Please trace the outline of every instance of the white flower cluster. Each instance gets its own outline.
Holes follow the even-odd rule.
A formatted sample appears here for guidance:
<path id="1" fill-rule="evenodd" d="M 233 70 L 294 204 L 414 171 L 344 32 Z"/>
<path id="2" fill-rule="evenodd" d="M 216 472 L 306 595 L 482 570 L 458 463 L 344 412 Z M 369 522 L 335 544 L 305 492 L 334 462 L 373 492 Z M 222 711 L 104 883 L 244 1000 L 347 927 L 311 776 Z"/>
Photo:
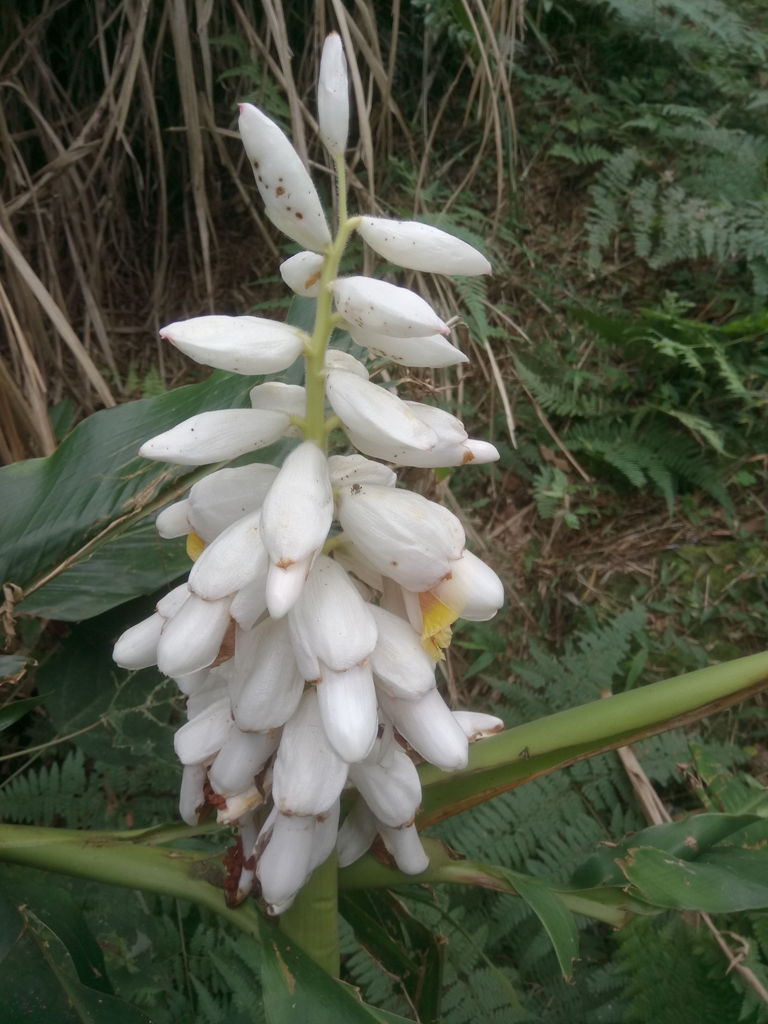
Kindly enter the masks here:
<path id="1" fill-rule="evenodd" d="M 304 354 L 307 368 L 306 388 L 271 381 L 251 389 L 251 408 L 200 413 L 143 445 L 142 456 L 189 466 L 231 460 L 290 436 L 304 437 L 279 468 L 264 464 L 222 469 L 194 484 L 187 498 L 163 510 L 156 523 L 162 537 L 185 536 L 194 562 L 189 578 L 160 601 L 154 615 L 123 633 L 113 651 L 116 663 L 133 671 L 156 664 L 187 696 L 187 723 L 176 732 L 175 749 L 184 767 L 180 804 L 182 819 L 193 825 L 213 805 L 221 822 L 239 826 L 242 855 L 233 903 L 247 897 L 256 876 L 272 913 L 281 913 L 336 846 L 342 867 L 363 855 L 378 834 L 402 871 L 418 875 L 428 863 L 413 822 L 422 794 L 411 751 L 448 772 L 466 766 L 468 742 L 499 730 L 503 724 L 492 716 L 450 711 L 436 689 L 435 666 L 456 619 L 489 620 L 503 603 L 503 586 L 494 572 L 466 549 L 462 523 L 443 506 L 399 487 L 390 466 L 444 467 L 493 461 L 499 454 L 486 442 L 469 439 L 460 420 L 435 407 L 407 401 L 371 381 L 364 365 L 343 351 L 325 348 L 333 327 L 342 326 L 368 351 L 410 366 L 446 366 L 466 359 L 445 337 L 449 328 L 425 301 L 407 289 L 364 277 L 337 278 L 338 262 L 349 232 L 356 229 L 376 252 L 404 267 L 440 273 L 477 274 L 491 270 L 485 257 L 466 243 L 427 225 L 367 217 L 347 219 L 344 199 L 338 235 L 332 239 L 318 195 L 301 161 L 282 131 L 257 108 L 243 104 L 239 127 L 268 215 L 281 230 L 307 248 L 281 265 L 282 276 L 296 293 L 319 298 L 315 334 L 259 317 L 206 316 L 172 324 L 160 334 L 202 364 L 245 374 L 279 373 Z M 319 114 L 322 139 L 338 164 L 341 190 L 349 111 L 345 60 L 339 36 L 331 35 L 325 45 L 320 71 Z M 327 456 L 326 435 L 340 424 L 359 454 Z M 340 802 L 346 786 L 356 801 L 339 829 Z"/>

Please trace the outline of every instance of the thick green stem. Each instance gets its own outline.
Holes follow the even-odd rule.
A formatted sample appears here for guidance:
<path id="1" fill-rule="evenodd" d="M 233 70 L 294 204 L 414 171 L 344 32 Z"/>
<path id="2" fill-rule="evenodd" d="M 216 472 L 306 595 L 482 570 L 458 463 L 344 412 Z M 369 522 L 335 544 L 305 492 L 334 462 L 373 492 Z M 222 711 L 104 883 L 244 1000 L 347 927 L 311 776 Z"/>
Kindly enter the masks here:
<path id="1" fill-rule="evenodd" d="M 280 917 L 280 929 L 319 965 L 333 977 L 339 977 L 340 963 L 338 922 L 338 876 L 336 851 L 314 872 L 310 880 L 298 893 L 292 907 Z"/>

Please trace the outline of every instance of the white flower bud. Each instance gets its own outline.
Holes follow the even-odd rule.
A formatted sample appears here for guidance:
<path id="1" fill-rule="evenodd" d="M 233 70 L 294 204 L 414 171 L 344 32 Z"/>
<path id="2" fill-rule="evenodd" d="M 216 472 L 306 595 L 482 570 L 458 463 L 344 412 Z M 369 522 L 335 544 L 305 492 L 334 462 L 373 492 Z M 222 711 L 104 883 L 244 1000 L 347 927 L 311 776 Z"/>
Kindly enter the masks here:
<path id="1" fill-rule="evenodd" d="M 250 393 L 251 404 L 254 409 L 266 409 L 302 419 L 306 416 L 306 389 L 298 385 L 290 385 L 274 381 L 255 386 Z M 290 425 L 285 432 L 284 437 L 302 437 L 302 430 L 297 426 Z"/>
<path id="2" fill-rule="evenodd" d="M 269 560 L 261 538 L 259 528 L 260 510 L 245 516 L 227 528 L 211 543 L 207 546 L 192 567 L 189 577 L 189 590 L 208 601 L 214 601 L 235 593 L 259 576 L 266 578 Z"/>
<path id="3" fill-rule="evenodd" d="M 426 301 L 412 291 L 376 279 L 365 277 L 341 278 L 334 282 L 334 296 L 337 309 L 343 319 L 351 324 L 377 333 L 399 337 L 424 337 L 435 333 L 447 334 L 449 329 Z"/>
<path id="4" fill-rule="evenodd" d="M 303 694 L 296 712 L 285 725 L 273 772 L 273 797 L 275 805 L 281 813 L 299 815 L 317 815 L 327 812 L 339 796 L 347 777 L 348 765 L 338 757 L 328 743 L 320 716 L 317 695 L 313 687 Z"/>
<path id="5" fill-rule="evenodd" d="M 266 619 L 250 631 L 239 630 L 236 637 L 235 656 L 235 672 L 230 684 L 230 694 L 235 720 L 239 729 L 248 732 L 262 732 L 279 728 L 294 714 L 302 695 L 304 681 L 295 661 L 287 620 Z"/>
<path id="6" fill-rule="evenodd" d="M 349 777 L 359 791 L 377 819 L 381 822 L 396 828 L 411 822 L 420 804 L 422 791 L 418 773 L 414 764 L 404 751 L 396 750 L 389 767 L 385 768 L 379 764 L 372 763 L 370 758 L 363 763 L 350 765 Z"/>
<path id="7" fill-rule="evenodd" d="M 242 628 L 247 630 L 251 629 L 254 625 L 265 612 L 267 607 L 266 598 L 267 575 L 262 575 L 253 580 L 240 590 L 235 596 L 230 607 L 230 615 Z"/>
<path id="8" fill-rule="evenodd" d="M 198 414 L 144 443 L 138 452 L 142 457 L 184 465 L 202 465 L 235 458 L 273 443 L 279 439 L 290 424 L 285 414 L 245 409 L 211 411 Z"/>
<path id="9" fill-rule="evenodd" d="M 182 820 L 189 826 L 196 826 L 199 822 L 199 810 L 205 803 L 204 787 L 207 771 L 204 764 L 197 764 L 193 765 L 185 765 L 183 771 L 179 802 L 179 809 Z"/>
<path id="10" fill-rule="evenodd" d="M 504 603 L 504 589 L 501 581 L 495 572 L 480 559 L 465 548 L 460 558 L 451 563 L 450 576 L 431 588 L 433 596 L 457 615 L 470 621 L 485 621 L 493 617 Z"/>
<path id="11" fill-rule="evenodd" d="M 437 434 L 412 411 L 396 394 L 368 381 L 364 381 L 352 374 L 334 370 L 326 375 L 326 392 L 332 407 L 346 428 L 359 437 L 382 444 L 400 445 L 424 451 L 431 451 L 438 443 Z"/>
<path id="12" fill-rule="evenodd" d="M 491 263 L 477 249 L 453 235 L 424 223 L 409 221 L 396 221 L 364 216 L 357 230 L 371 248 L 390 262 L 408 269 L 439 274 L 470 276 L 492 273 Z"/>
<path id="13" fill-rule="evenodd" d="M 238 316 L 210 315 L 173 323 L 161 329 L 160 335 L 171 342 L 184 353 L 201 364 L 247 375 L 274 373 L 286 369 L 302 354 L 304 341 L 298 329 L 282 322 L 254 316 Z"/>
<path id="14" fill-rule="evenodd" d="M 435 686 L 434 662 L 422 647 L 419 636 L 407 621 L 379 607 L 371 606 L 370 611 L 376 623 L 378 634 L 377 644 L 370 658 L 377 688 L 391 696 L 407 700 L 415 700 L 421 697 Z"/>
<path id="15" fill-rule="evenodd" d="M 179 688 L 180 692 L 187 696 L 193 696 L 205 688 L 211 669 L 204 668 L 177 678 L 174 680 Z"/>
<path id="16" fill-rule="evenodd" d="M 342 566 L 346 572 L 354 575 L 358 579 L 374 590 L 383 591 L 383 577 L 371 564 L 368 560 L 364 558 L 351 542 L 345 541 L 333 550 L 333 560 Z M 364 596 L 364 600 L 370 600 L 369 596 Z"/>
<path id="17" fill-rule="evenodd" d="M 159 641 L 166 619 L 157 612 L 131 627 L 120 636 L 113 649 L 113 659 L 118 666 L 135 671 L 155 665 L 157 661 L 157 653 Z"/>
<path id="18" fill-rule="evenodd" d="M 452 714 L 467 736 L 470 743 L 486 738 L 504 731 L 505 727 L 503 720 L 494 716 L 477 712 L 461 711 L 456 711 Z"/>
<path id="19" fill-rule="evenodd" d="M 419 700 L 409 701 L 392 698 L 379 690 L 379 697 L 382 708 L 392 720 L 396 729 L 418 753 L 428 761 L 444 771 L 455 771 L 466 767 L 468 755 L 468 740 L 462 728 L 444 702 L 438 691 L 435 687 Z"/>
<path id="20" fill-rule="evenodd" d="M 401 365 L 412 367 L 422 367 L 437 368 L 469 362 L 468 357 L 440 334 L 433 334 L 422 337 L 394 337 L 364 329 L 354 324 L 348 324 L 349 333 L 355 343 L 369 350 L 372 355 L 387 358 Z"/>
<path id="21" fill-rule="evenodd" d="M 289 624 L 293 647 L 299 667 L 305 679 L 316 680 L 322 676 L 321 662 L 335 672 L 343 672 L 365 661 L 374 649 L 377 637 L 376 628 L 370 608 L 366 605 L 342 567 L 326 556 L 320 555 L 312 569 L 301 597 L 289 614 Z"/>
<path id="22" fill-rule="evenodd" d="M 321 59 L 317 95 L 320 136 L 324 145 L 332 156 L 337 157 L 344 155 L 347 145 L 349 118 L 349 92 L 346 60 L 341 39 L 337 33 L 333 32 L 325 39 Z"/>
<path id="23" fill-rule="evenodd" d="M 340 800 L 337 799 L 328 812 L 318 820 L 314 836 L 310 870 L 313 871 L 324 863 L 334 850 L 336 842 L 340 812 Z"/>
<path id="24" fill-rule="evenodd" d="M 392 487 L 396 486 L 397 476 L 392 470 L 380 463 L 369 460 L 358 454 L 346 456 L 335 455 L 328 458 L 328 466 L 332 487 L 336 488 L 357 483 L 369 483 Z"/>
<path id="25" fill-rule="evenodd" d="M 281 566 L 275 563 L 270 564 L 267 577 L 265 591 L 265 600 L 271 616 L 276 619 L 282 618 L 298 601 L 310 572 L 313 562 L 313 556 L 309 555 L 305 558 L 285 566 Z"/>
<path id="26" fill-rule="evenodd" d="M 370 664 L 356 665 L 337 673 L 321 662 L 320 667 L 321 675 L 316 687 L 321 718 L 328 742 L 341 759 L 349 763 L 361 761 L 369 754 L 376 739 L 378 727 L 377 701 Z"/>
<path id="27" fill-rule="evenodd" d="M 459 521 L 449 510 L 414 493 L 403 490 L 366 484 L 339 489 L 339 520 L 344 531 L 360 551 L 382 575 L 389 576 L 408 589 L 417 592 L 430 589 L 450 571 L 450 560 L 458 558 L 464 546 L 464 532 Z"/>
<path id="28" fill-rule="evenodd" d="M 325 541 L 333 519 L 333 497 L 325 455 L 313 441 L 305 441 L 288 455 L 278 476 L 264 502 L 261 515 L 261 535 L 271 563 L 267 587 L 267 601 L 271 616 L 278 617 L 286 612 L 286 593 L 281 587 L 281 578 L 292 566 L 297 573 L 297 566 L 314 557 Z M 287 596 L 295 601 L 302 589 L 298 585 Z M 294 574 L 293 578 L 303 585 L 301 577 Z"/>
<path id="29" fill-rule="evenodd" d="M 193 485 L 189 495 L 189 520 L 196 533 L 206 542 L 211 542 L 228 527 L 239 520 L 245 515 L 260 508 L 279 471 L 277 467 L 264 463 L 257 463 L 247 466 L 223 469 L 210 474 Z"/>
<path id="30" fill-rule="evenodd" d="M 186 581 L 171 590 L 158 601 L 156 609 L 165 619 L 170 619 L 178 612 L 189 597 L 191 592 Z"/>
<path id="31" fill-rule="evenodd" d="M 370 847 L 377 833 L 377 825 L 373 814 L 363 799 L 359 798 L 339 829 L 336 844 L 338 859 L 338 864 L 340 868 L 348 866 L 364 855 Z"/>
<path id="32" fill-rule="evenodd" d="M 215 754 L 221 749 L 228 737 L 233 725 L 228 695 L 214 703 L 180 728 L 174 735 L 174 748 L 179 759 L 184 765 L 200 764 Z"/>
<path id="33" fill-rule="evenodd" d="M 285 284 L 297 294 L 304 297 L 315 298 L 319 296 L 321 279 L 324 257 L 314 252 L 300 252 L 286 260 L 280 265 L 279 270 Z"/>
<path id="34" fill-rule="evenodd" d="M 227 680 L 221 676 L 214 670 L 212 670 L 205 685 L 188 698 L 186 709 L 188 721 L 194 719 L 212 705 L 229 695 Z"/>
<path id="35" fill-rule="evenodd" d="M 245 733 L 234 727 L 230 732 L 209 770 L 209 779 L 214 792 L 232 797 L 254 785 L 254 777 L 260 772 L 267 760 L 278 747 L 279 740 L 277 735 L 268 733 Z"/>
<path id="36" fill-rule="evenodd" d="M 415 875 L 420 874 L 425 871 L 429 865 L 429 859 L 422 846 L 415 824 L 404 828 L 394 829 L 379 822 L 379 832 L 389 853 L 394 857 L 398 867 L 404 874 Z"/>
<path id="37" fill-rule="evenodd" d="M 231 620 L 229 614 L 230 598 L 217 601 L 205 601 L 196 595 L 191 595 L 180 610 L 165 626 L 158 645 L 157 661 L 160 671 L 172 678 L 177 678 L 211 665 L 216 658 Z"/>
<path id="38" fill-rule="evenodd" d="M 312 855 L 317 822 L 314 816 L 286 815 L 278 813 L 271 824 L 271 835 L 258 861 L 257 872 L 261 884 L 264 900 L 270 905 L 274 914 L 286 909 L 289 902 L 308 879 L 311 872 Z"/>
<path id="39" fill-rule="evenodd" d="M 258 109 L 250 104 L 240 104 L 239 130 L 248 157 L 252 164 L 258 189 L 265 204 L 267 214 L 278 227 L 305 248 L 322 253 L 330 243 L 331 237 L 319 197 L 309 175 L 300 158 L 281 129 Z"/>
<path id="40" fill-rule="evenodd" d="M 340 370 L 354 374 L 366 381 L 369 379 L 369 374 L 364 364 L 349 353 L 338 349 L 327 348 L 325 358 L 325 369 L 327 373 L 333 370 Z"/>
<path id="41" fill-rule="evenodd" d="M 188 519 L 189 505 L 188 498 L 168 506 L 160 511 L 155 522 L 156 528 L 161 538 L 170 539 L 188 535 L 193 529 Z"/>

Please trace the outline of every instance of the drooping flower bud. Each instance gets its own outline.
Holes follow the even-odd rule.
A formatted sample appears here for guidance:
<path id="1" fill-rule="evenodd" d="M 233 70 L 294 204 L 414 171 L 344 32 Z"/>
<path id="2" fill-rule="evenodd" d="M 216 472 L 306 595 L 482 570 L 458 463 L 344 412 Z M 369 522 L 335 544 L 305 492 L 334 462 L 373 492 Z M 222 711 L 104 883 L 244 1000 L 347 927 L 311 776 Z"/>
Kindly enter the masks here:
<path id="1" fill-rule="evenodd" d="M 216 658 L 231 620 L 229 614 L 230 597 L 215 601 L 205 601 L 193 593 L 180 610 L 164 627 L 157 649 L 157 664 L 161 671 L 173 679 L 211 665 Z"/>
<path id="2" fill-rule="evenodd" d="M 332 156 L 338 157 L 343 155 L 347 145 L 349 117 L 349 93 L 347 67 L 342 41 L 338 33 L 334 32 L 326 37 L 322 53 L 319 74 L 317 99 L 320 135 L 324 145 Z"/>
<path id="3" fill-rule="evenodd" d="M 412 821 L 421 800 L 421 785 L 416 767 L 404 751 L 396 749 L 390 765 L 386 768 L 376 763 L 372 756 L 360 764 L 351 765 L 349 776 L 378 820 L 392 827 L 398 828 Z"/>
<path id="4" fill-rule="evenodd" d="M 415 825 L 397 829 L 390 828 L 382 823 L 378 823 L 379 832 L 389 853 L 393 856 L 399 869 L 405 874 L 414 875 L 420 874 L 425 871 L 429 865 L 429 858 L 424 850 Z"/>
<path id="5" fill-rule="evenodd" d="M 433 334 L 422 337 L 400 338 L 364 329 L 350 322 L 348 328 L 351 338 L 360 346 L 368 349 L 372 355 L 387 358 L 401 365 L 412 367 L 422 367 L 437 368 L 469 362 L 468 357 L 440 334 Z"/>
<path id="6" fill-rule="evenodd" d="M 117 665 L 128 670 L 137 671 L 155 665 L 157 661 L 157 651 L 160 638 L 166 619 L 157 612 L 126 630 L 119 638 L 113 648 L 113 658 Z"/>
<path id="7" fill-rule="evenodd" d="M 493 268 L 485 256 L 472 246 L 453 235 L 427 224 L 411 221 L 397 221 L 363 216 L 358 231 L 364 239 L 377 253 L 396 265 L 409 269 L 437 274 L 471 276 L 491 273 Z"/>
<path id="8" fill-rule="evenodd" d="M 373 813 L 363 799 L 359 798 L 339 829 L 337 840 L 338 863 L 340 868 L 348 866 L 364 855 L 370 847 L 377 833 L 377 824 Z"/>
<path id="9" fill-rule="evenodd" d="M 349 323 L 370 331 L 397 337 L 424 337 L 435 333 L 447 334 L 449 329 L 426 301 L 412 291 L 376 279 L 364 277 L 339 278 L 334 284 L 334 296 L 338 313 Z"/>
<path id="10" fill-rule="evenodd" d="M 200 764 L 217 753 L 221 749 L 228 737 L 233 725 L 228 696 L 223 696 L 179 729 L 174 736 L 174 747 L 179 760 L 186 765 Z"/>
<path id="11" fill-rule="evenodd" d="M 397 480 L 396 474 L 388 467 L 357 454 L 346 456 L 329 456 L 328 465 L 332 486 L 336 488 L 357 483 L 369 483 L 392 487 L 396 486 Z"/>
<path id="12" fill-rule="evenodd" d="M 259 575 L 266 576 L 269 560 L 260 535 L 259 526 L 260 510 L 245 516 L 227 528 L 208 546 L 194 564 L 189 576 L 189 589 L 207 601 L 214 601 L 235 593 Z"/>
<path id="13" fill-rule="evenodd" d="M 379 698 L 384 711 L 391 719 L 396 729 L 421 756 L 444 771 L 455 771 L 466 767 L 468 755 L 468 743 L 467 736 L 444 702 L 437 689 L 433 689 L 416 701 L 408 701 L 389 697 L 384 691 L 379 691 Z"/>
<path id="14" fill-rule="evenodd" d="M 339 489 L 339 520 L 344 531 L 374 567 L 406 588 L 418 592 L 429 589 L 450 572 L 450 561 L 459 557 L 464 546 L 464 532 L 459 521 L 449 510 L 413 492 L 367 484 L 359 484 Z"/>
<path id="15" fill-rule="evenodd" d="M 197 414 L 165 432 L 145 442 L 139 450 L 141 456 L 150 459 L 184 465 L 203 465 L 235 458 L 273 443 L 279 439 L 290 424 L 288 417 L 284 414 L 246 409 L 208 411 Z"/>
<path id="16" fill-rule="evenodd" d="M 204 764 L 184 765 L 180 791 L 179 806 L 180 817 L 188 826 L 196 826 L 199 822 L 199 811 L 205 804 L 204 784 L 207 772 Z"/>
<path id="17" fill-rule="evenodd" d="M 333 517 L 333 497 L 325 455 L 313 441 L 305 441 L 288 455 L 277 479 L 266 497 L 261 514 L 261 537 L 270 558 L 270 565 L 267 586 L 267 603 L 271 616 L 278 618 L 285 614 L 298 598 L 312 561 L 326 539 Z"/>
<path id="18" fill-rule="evenodd" d="M 407 621 L 380 607 L 371 606 L 369 610 L 376 623 L 378 634 L 377 644 L 371 657 L 371 663 L 377 688 L 394 697 L 409 700 L 415 700 L 423 696 L 435 686 L 434 662 L 422 647 L 419 636 Z"/>
<path id="19" fill-rule="evenodd" d="M 189 495 L 189 520 L 196 533 L 207 542 L 211 542 L 226 529 L 245 515 L 260 508 L 279 471 L 275 466 L 263 463 L 256 463 L 248 466 L 223 469 L 208 475 L 193 485 Z"/>
<path id="20" fill-rule="evenodd" d="M 160 335 L 171 342 L 184 353 L 201 364 L 247 375 L 274 373 L 286 369 L 302 354 L 304 341 L 298 329 L 282 322 L 253 316 L 233 316 L 210 315 L 173 323 L 161 329 Z"/>
<path id="21" fill-rule="evenodd" d="M 294 714 L 302 695 L 304 681 L 296 663 L 287 621 L 267 618 L 250 631 L 240 630 L 237 634 L 235 652 L 235 672 L 230 684 L 230 694 L 235 720 L 239 729 L 249 732 L 263 732 L 279 728 Z"/>
<path id="22" fill-rule="evenodd" d="M 396 394 L 368 381 L 346 372 L 335 370 L 328 373 L 326 379 L 326 392 L 332 407 L 343 423 L 356 437 L 380 441 L 381 446 L 400 445 L 428 452 L 438 444 L 438 437 L 434 430 L 414 413 Z"/>
<path id="23" fill-rule="evenodd" d="M 252 165 L 258 189 L 265 204 L 267 214 L 278 227 L 305 248 L 322 253 L 330 243 L 331 237 L 319 197 L 309 175 L 300 158 L 281 129 L 257 108 L 249 103 L 240 104 L 239 130 L 249 159 Z"/>
<path id="24" fill-rule="evenodd" d="M 254 784 L 254 778 L 262 769 L 267 760 L 278 747 L 279 737 L 273 733 L 245 733 L 235 727 L 230 730 L 209 771 L 209 780 L 214 791 L 219 794 L 233 796 L 247 789 Z"/>
<path id="25" fill-rule="evenodd" d="M 188 498 L 165 507 L 158 515 L 155 524 L 160 537 L 170 539 L 188 535 L 193 530 L 188 517 L 190 507 Z"/>
<path id="26" fill-rule="evenodd" d="M 497 574 L 479 558 L 465 548 L 460 558 L 452 562 L 450 577 L 439 582 L 431 591 L 435 598 L 453 611 L 459 616 L 470 621 L 486 621 L 494 616 L 504 603 L 504 587 Z"/>
<path id="27" fill-rule="evenodd" d="M 486 738 L 504 731 L 505 727 L 503 720 L 494 716 L 477 712 L 463 711 L 454 711 L 453 715 L 467 736 L 470 743 Z"/>
<path id="28" fill-rule="evenodd" d="M 279 270 L 284 282 L 298 295 L 310 298 L 315 298 L 319 295 L 324 257 L 314 252 L 300 252 L 291 257 L 280 265 Z"/>
<path id="29" fill-rule="evenodd" d="M 263 897 L 275 914 L 286 910 L 311 873 L 312 853 L 317 822 L 315 816 L 287 815 L 277 813 L 274 817 L 270 816 L 261 833 L 268 829 L 269 837 L 258 862 L 257 871 L 261 884 Z"/>

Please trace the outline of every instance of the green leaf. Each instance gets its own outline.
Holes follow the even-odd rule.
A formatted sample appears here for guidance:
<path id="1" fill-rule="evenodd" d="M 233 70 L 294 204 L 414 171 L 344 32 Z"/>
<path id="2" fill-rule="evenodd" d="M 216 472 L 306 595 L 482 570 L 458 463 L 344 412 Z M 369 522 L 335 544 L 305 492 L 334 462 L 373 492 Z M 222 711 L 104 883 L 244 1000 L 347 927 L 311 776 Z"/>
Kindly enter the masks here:
<path id="1" fill-rule="evenodd" d="M 570 980 L 573 974 L 573 962 L 578 956 L 579 941 L 577 928 L 573 915 L 566 907 L 557 892 L 545 883 L 528 875 L 505 869 L 504 873 L 521 897 L 531 908 L 540 920 L 552 942 L 565 980 Z"/>
<path id="2" fill-rule="evenodd" d="M 261 919 L 262 955 L 262 983 L 265 1011 L 269 1024 L 346 1024 L 370 1024 L 375 1020 L 399 1024 L 405 1019 L 395 1015 L 379 1011 L 360 1002 L 354 989 L 332 978 L 308 957 L 276 927 Z"/>
<path id="3" fill-rule="evenodd" d="M 25 668 L 32 660 L 29 656 L 9 655 L 0 655 L 0 682 L 13 676 L 20 676 Z"/>
<path id="4" fill-rule="evenodd" d="M 46 702 L 47 696 L 37 696 L 12 703 L 1 709 L 0 710 L 0 732 L 8 728 L 34 708 Z"/>
<path id="5" fill-rule="evenodd" d="M 82 983 L 67 947 L 54 930 L 29 908 L 5 896 L 0 896 L 0 1018 L 4 1024 L 37 1024 L 40 1020 L 64 1024 L 150 1024 L 150 1018 L 136 1007 L 104 991 L 99 991 Z"/>

